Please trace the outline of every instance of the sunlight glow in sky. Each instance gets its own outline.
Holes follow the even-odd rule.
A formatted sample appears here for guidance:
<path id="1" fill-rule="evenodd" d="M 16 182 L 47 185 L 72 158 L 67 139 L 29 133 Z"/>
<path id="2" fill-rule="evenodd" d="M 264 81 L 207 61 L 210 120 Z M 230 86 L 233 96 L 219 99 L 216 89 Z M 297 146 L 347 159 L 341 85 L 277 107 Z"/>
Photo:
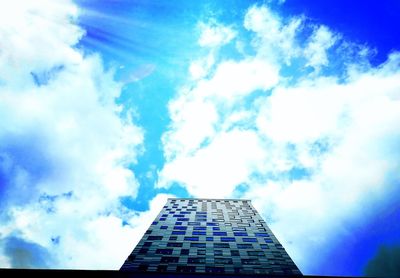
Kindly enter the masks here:
<path id="1" fill-rule="evenodd" d="M 400 46 L 400 5 L 395 1 L 310 1 L 306 0 L 234 1 L 228 5 L 223 1 L 57 0 L 16 0 L 1 4 L 0 21 L 0 268 L 119 269 L 168 197 L 231 198 L 249 198 L 304 274 L 329 275 L 377 275 L 391 272 L 390 263 L 400 264 L 399 188 L 400 180 Z"/>

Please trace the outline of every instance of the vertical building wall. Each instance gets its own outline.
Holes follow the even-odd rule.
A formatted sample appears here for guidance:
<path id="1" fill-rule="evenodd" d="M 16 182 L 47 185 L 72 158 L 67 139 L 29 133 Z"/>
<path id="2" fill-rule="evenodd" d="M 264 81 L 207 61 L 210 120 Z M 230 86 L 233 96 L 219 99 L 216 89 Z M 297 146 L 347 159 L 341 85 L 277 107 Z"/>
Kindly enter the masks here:
<path id="1" fill-rule="evenodd" d="M 147 272 L 187 273 L 264 274 L 301 274 L 299 270 L 258 213 L 252 206 L 250 200 L 198 199 L 168 199 L 166 204 L 121 268 L 122 271 Z"/>

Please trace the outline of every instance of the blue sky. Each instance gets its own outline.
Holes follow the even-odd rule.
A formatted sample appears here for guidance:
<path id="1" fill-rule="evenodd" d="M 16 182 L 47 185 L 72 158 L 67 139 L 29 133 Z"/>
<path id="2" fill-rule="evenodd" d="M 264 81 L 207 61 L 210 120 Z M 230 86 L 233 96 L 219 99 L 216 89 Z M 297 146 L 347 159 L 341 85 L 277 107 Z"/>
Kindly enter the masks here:
<path id="1" fill-rule="evenodd" d="M 0 267 L 118 269 L 169 196 L 209 198 L 250 198 L 292 258 L 304 274 L 331 275 L 356 275 L 384 273 L 391 270 L 375 266 L 384 261 L 400 262 L 396 252 L 400 242 L 399 212 L 400 88 L 400 63 L 399 4 L 395 1 L 310 1 L 304 0 L 268 1 L 233 1 L 229 4 L 218 1 L 101 1 L 97 0 L 27 1 L 19 0 L 0 8 L 0 201 Z"/>

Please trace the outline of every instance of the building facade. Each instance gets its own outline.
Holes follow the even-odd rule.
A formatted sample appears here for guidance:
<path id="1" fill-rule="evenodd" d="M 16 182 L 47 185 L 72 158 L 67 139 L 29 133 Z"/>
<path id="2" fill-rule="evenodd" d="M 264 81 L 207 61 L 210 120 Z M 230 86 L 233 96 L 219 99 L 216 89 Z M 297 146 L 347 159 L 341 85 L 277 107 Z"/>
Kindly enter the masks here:
<path id="1" fill-rule="evenodd" d="M 194 273 L 215 276 L 219 274 L 242 275 L 266 274 L 291 276 L 302 274 L 258 213 L 253 207 L 250 200 L 230 199 L 168 199 L 166 204 L 122 266 L 121 271 L 143 272 L 150 273 Z"/>

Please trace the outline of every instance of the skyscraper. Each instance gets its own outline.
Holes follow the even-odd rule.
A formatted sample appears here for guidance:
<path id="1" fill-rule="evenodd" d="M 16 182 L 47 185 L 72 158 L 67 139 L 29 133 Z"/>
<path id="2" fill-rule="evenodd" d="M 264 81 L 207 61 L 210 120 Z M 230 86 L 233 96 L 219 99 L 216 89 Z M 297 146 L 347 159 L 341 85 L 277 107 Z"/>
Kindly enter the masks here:
<path id="1" fill-rule="evenodd" d="M 121 267 L 121 271 L 127 271 L 153 273 L 194 273 L 215 276 L 219 274 L 241 275 L 246 274 L 252 275 L 256 274 L 291 275 L 302 275 L 299 270 L 258 213 L 253 207 L 250 200 L 230 199 L 168 199 L 168 201 L 140 241 Z"/>

